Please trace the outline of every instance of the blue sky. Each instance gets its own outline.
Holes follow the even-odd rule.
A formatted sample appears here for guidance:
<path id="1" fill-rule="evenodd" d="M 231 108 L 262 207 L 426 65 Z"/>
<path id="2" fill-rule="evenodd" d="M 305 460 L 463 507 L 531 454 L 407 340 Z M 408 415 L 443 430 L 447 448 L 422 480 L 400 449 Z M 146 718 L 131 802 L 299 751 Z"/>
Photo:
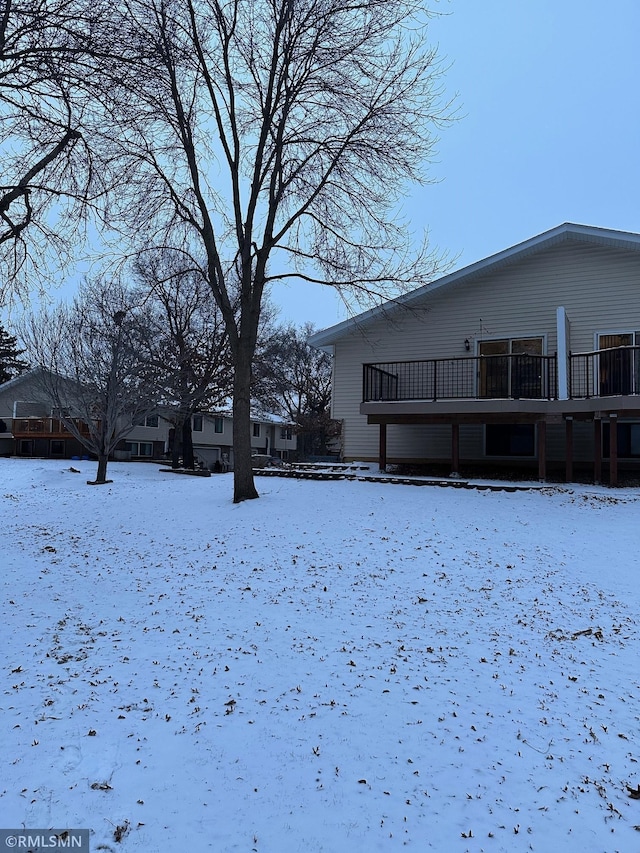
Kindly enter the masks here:
<path id="1" fill-rule="evenodd" d="M 459 121 L 441 133 L 437 159 L 430 173 L 439 183 L 415 190 L 405 207 L 415 229 L 429 228 L 432 244 L 457 259 L 455 269 L 471 263 L 567 221 L 640 232 L 640 117 L 637 92 L 640 79 L 640 2 L 634 0 L 489 0 L 441 0 L 433 7 L 442 14 L 431 23 L 431 37 L 450 67 L 443 81 L 447 96 L 458 95 Z M 292 285 L 276 295 L 283 319 L 299 323 L 310 320 L 322 328 L 346 318 L 344 309 L 326 288 Z"/>
<path id="2" fill-rule="evenodd" d="M 425 0 L 439 15 L 430 22 L 431 39 L 448 68 L 443 80 L 445 100 L 457 96 L 458 121 L 441 132 L 436 161 L 429 170 L 434 184 L 416 188 L 404 206 L 415 232 L 428 228 L 433 246 L 448 254 L 458 269 L 567 221 L 640 232 L 640 116 L 637 91 L 640 78 L 640 0 L 463 0 Z M 345 320 L 347 312 L 330 288 L 294 282 L 273 291 L 281 322 L 313 322 L 318 329 Z"/>

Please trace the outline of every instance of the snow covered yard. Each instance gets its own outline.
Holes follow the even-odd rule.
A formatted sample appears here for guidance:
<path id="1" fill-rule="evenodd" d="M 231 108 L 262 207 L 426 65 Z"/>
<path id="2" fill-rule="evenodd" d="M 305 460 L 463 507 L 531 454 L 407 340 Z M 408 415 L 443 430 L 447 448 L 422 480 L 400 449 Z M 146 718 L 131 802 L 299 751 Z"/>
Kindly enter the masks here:
<path id="1" fill-rule="evenodd" d="M 261 500 L 232 505 L 230 474 L 207 479 L 161 475 L 153 465 L 110 464 L 111 486 L 89 488 L 96 465 L 81 462 L 82 474 L 71 473 L 67 462 L 0 459 L 0 503 L 3 660 L 0 827 L 91 827 L 91 851 L 255 851 L 259 853 L 383 851 L 637 851 L 640 847 L 640 801 L 628 795 L 640 782 L 640 702 L 638 581 L 640 492 L 589 488 L 506 493 L 340 481 L 258 480 Z"/>

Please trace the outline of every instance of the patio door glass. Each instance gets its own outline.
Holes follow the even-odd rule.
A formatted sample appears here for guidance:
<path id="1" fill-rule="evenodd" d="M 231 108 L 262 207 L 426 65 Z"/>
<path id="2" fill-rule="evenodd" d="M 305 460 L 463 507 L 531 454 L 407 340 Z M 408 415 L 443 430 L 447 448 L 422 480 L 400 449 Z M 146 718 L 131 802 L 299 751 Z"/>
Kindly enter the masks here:
<path id="1" fill-rule="evenodd" d="M 509 378 L 509 341 L 505 340 L 479 341 L 479 355 L 487 358 L 480 358 L 479 362 L 480 376 L 480 383 L 479 396 L 489 398 L 508 398 Z"/>
<path id="2" fill-rule="evenodd" d="M 479 342 L 479 396 L 494 398 L 532 398 L 537 399 L 542 396 L 542 365 L 543 339 L 539 337 L 531 338 L 508 339 Z"/>
<path id="3" fill-rule="evenodd" d="M 511 340 L 511 397 L 516 398 L 528 398 L 539 399 L 542 395 L 542 339 L 538 338 L 524 338 Z"/>
<path id="4" fill-rule="evenodd" d="M 640 333 L 626 332 L 628 333 L 606 334 L 598 335 L 599 363 L 599 396 L 625 395 L 638 393 L 640 388 L 638 364 L 638 351 L 632 348 L 640 338 Z"/>

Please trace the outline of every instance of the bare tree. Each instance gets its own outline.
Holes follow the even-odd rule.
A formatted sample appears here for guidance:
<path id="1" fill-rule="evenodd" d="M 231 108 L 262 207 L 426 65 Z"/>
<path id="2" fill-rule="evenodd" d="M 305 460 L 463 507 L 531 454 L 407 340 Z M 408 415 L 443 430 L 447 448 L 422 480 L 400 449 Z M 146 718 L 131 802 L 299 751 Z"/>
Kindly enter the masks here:
<path id="1" fill-rule="evenodd" d="M 99 461 L 95 483 L 105 483 L 109 457 L 122 439 L 148 414 L 158 406 L 158 375 L 148 360 L 149 323 L 139 308 L 133 305 L 130 294 L 118 284 L 98 282 L 84 286 L 70 308 L 65 306 L 25 318 L 21 331 L 32 362 L 42 369 L 37 372 L 40 388 L 70 432 Z"/>
<path id="2" fill-rule="evenodd" d="M 114 6 L 112 30 L 101 36 L 117 48 L 96 77 L 102 97 L 104 143 L 123 179 L 112 211 L 158 245 L 197 245 L 205 260 L 201 268 L 224 319 L 234 362 L 234 502 L 257 497 L 251 465 L 250 406 L 251 372 L 265 287 L 276 279 L 296 278 L 326 284 L 365 300 L 397 294 L 399 288 L 423 284 L 433 276 L 439 261 L 425 249 L 412 252 L 412 236 L 398 216 L 398 201 L 411 182 L 426 180 L 424 168 L 433 151 L 435 129 L 449 117 L 438 90 L 441 68 L 427 42 L 428 13 L 420 0 L 127 0 Z"/>
<path id="3" fill-rule="evenodd" d="M 329 442 L 340 435 L 340 423 L 331 419 L 330 410 L 332 382 L 332 359 L 329 354 L 310 346 L 307 341 L 314 331 L 313 324 L 308 323 L 299 328 L 292 325 L 277 329 L 267 342 L 256 366 L 255 394 L 265 409 L 283 416 L 295 425 L 298 438 L 298 450 L 307 455 L 327 455 Z"/>
<path id="4" fill-rule="evenodd" d="M 0 304 L 16 294 L 24 298 L 52 265 L 57 266 L 78 236 L 80 223 L 98 177 L 92 170 L 90 153 L 83 132 L 83 112 L 86 101 L 86 82 L 92 78 L 88 68 L 89 36 L 106 4 L 101 0 L 89 3 L 84 0 L 2 0 L 0 13 Z"/>
<path id="5" fill-rule="evenodd" d="M 191 418 L 196 411 L 209 410 L 225 403 L 230 397 L 233 378 L 233 368 L 226 329 L 210 289 L 198 270 L 184 265 L 185 255 L 166 249 L 144 251 L 135 262 L 135 274 L 141 300 L 145 301 L 153 318 L 155 333 L 150 338 L 150 362 L 156 365 L 161 376 L 163 402 L 173 411 L 169 416 L 173 425 L 172 466 L 178 468 L 180 456 L 184 467 L 193 469 L 195 462 L 191 430 Z"/>

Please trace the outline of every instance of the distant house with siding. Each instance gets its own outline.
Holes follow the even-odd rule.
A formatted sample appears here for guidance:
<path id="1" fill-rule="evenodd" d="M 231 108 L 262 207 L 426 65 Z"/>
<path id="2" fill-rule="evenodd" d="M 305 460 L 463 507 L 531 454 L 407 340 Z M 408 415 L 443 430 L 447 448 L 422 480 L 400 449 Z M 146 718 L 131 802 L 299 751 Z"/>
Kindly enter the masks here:
<path id="1" fill-rule="evenodd" d="M 332 416 L 343 421 L 343 452 L 345 459 L 377 461 L 383 469 L 390 465 L 418 465 L 455 473 L 473 469 L 528 468 L 543 481 L 551 467 L 570 482 L 577 473 L 616 484 L 619 470 L 640 470 L 640 234 L 567 223 L 448 275 L 399 299 L 315 334 L 309 343 L 334 351 Z"/>
<path id="2" fill-rule="evenodd" d="M 195 456 L 206 467 L 212 467 L 217 462 L 233 468 L 233 417 L 229 411 L 195 413 L 192 417 L 192 438 Z M 114 455 L 120 459 L 139 459 L 160 458 L 170 455 L 173 438 L 173 425 L 168 411 L 159 410 L 158 414 L 147 417 L 144 424 L 136 425 Z M 297 443 L 295 431 L 291 425 L 276 417 L 255 414 L 251 422 L 251 444 L 253 453 L 286 460 L 296 451 Z"/>
<path id="3" fill-rule="evenodd" d="M 13 455 L 29 457 L 64 458 L 86 454 L 86 448 L 71 435 L 43 390 L 38 378 L 41 368 L 34 368 L 0 385 L 0 455 Z M 69 381 L 71 402 L 73 383 Z"/>
<path id="4" fill-rule="evenodd" d="M 48 458 L 70 458 L 87 454 L 87 449 L 71 435 L 42 390 L 38 381 L 37 368 L 0 385 L 0 455 Z M 148 415 L 143 422 L 135 426 L 114 452 L 115 460 L 166 460 L 170 454 L 173 435 L 173 427 L 168 410 L 159 408 L 157 412 Z M 197 413 L 192 416 L 192 432 L 195 455 L 204 466 L 211 467 L 218 461 L 225 466 L 233 467 L 233 420 L 230 411 Z M 278 418 L 267 415 L 256 415 L 252 420 L 252 447 L 255 453 L 287 460 L 295 453 L 297 445 L 296 435 L 292 426 Z"/>

